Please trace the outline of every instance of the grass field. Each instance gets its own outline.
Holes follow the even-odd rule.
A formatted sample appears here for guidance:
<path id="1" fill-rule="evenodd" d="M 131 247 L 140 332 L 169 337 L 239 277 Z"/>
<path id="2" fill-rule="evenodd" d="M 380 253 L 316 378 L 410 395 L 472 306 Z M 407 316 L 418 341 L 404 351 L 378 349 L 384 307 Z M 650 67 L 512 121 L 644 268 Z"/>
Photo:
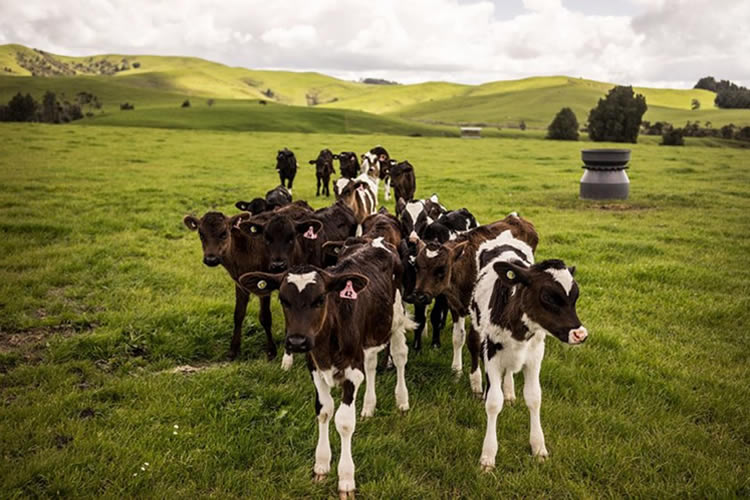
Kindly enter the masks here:
<path id="1" fill-rule="evenodd" d="M 199 239 L 181 224 L 183 214 L 219 210 L 232 214 L 235 200 L 259 195 L 277 183 L 272 163 L 276 149 L 288 145 L 303 163 L 323 148 L 362 151 L 379 143 L 416 165 L 418 196 L 438 192 L 445 206 L 469 208 L 485 223 L 516 209 L 535 223 L 541 238 L 537 259 L 560 258 L 577 267 L 581 296 L 577 311 L 592 335 L 584 346 L 571 349 L 550 338 L 541 377 L 544 392 L 542 418 L 551 459 L 540 465 L 528 455 L 528 413 L 523 404 L 505 408 L 498 419 L 499 452 L 496 473 L 481 474 L 478 462 L 486 422 L 483 405 L 471 395 L 466 374 L 457 382 L 451 373 L 449 328 L 443 334 L 443 348 L 410 355 L 407 374 L 412 410 L 403 416 L 394 408 L 394 373 L 379 376 L 377 416 L 356 426 L 353 449 L 359 495 L 364 498 L 611 497 L 747 497 L 750 493 L 750 340 L 747 333 L 750 322 L 750 153 L 745 149 L 705 147 L 713 142 L 689 140 L 685 148 L 665 148 L 649 142 L 633 146 L 631 199 L 613 204 L 578 200 L 581 144 L 525 139 L 464 140 L 444 138 L 278 133 L 4 124 L 0 126 L 0 430 L 0 497 L 66 496 L 87 497 L 329 497 L 336 494 L 336 473 L 320 485 L 311 482 L 316 430 L 313 386 L 299 357 L 289 374 L 265 360 L 255 301 L 251 302 L 241 360 L 224 363 L 231 332 L 233 287 L 223 270 L 203 267 Z M 315 198 L 313 171 L 304 164 L 295 183 L 295 195 L 319 207 L 330 201 Z M 279 342 L 283 338 L 281 313 L 274 303 L 274 331 Z M 195 374 L 171 373 L 185 363 L 202 369 Z M 332 431 L 333 460 L 338 459 L 338 435 Z"/>

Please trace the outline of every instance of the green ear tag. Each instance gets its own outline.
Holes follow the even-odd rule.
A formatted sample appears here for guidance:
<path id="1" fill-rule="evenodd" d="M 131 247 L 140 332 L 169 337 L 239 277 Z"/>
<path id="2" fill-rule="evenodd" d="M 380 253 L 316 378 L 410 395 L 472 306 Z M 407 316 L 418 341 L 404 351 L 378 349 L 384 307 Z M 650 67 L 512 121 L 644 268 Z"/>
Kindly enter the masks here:
<path id="1" fill-rule="evenodd" d="M 516 275 L 514 271 L 512 270 L 508 270 L 506 273 L 506 277 L 510 280 L 511 280 L 515 279 Z"/>
<path id="2" fill-rule="evenodd" d="M 261 290 L 265 289 L 267 285 L 267 282 L 263 280 L 262 280 L 257 283 L 257 288 Z"/>

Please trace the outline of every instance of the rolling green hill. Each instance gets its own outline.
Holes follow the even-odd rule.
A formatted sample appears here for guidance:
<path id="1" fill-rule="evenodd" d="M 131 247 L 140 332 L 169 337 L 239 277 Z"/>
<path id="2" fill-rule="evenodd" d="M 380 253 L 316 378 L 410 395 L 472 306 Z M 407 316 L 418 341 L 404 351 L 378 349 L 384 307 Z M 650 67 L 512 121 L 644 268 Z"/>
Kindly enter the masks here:
<path id="1" fill-rule="evenodd" d="M 368 126 L 410 134 L 442 134 L 447 129 L 431 127 L 435 125 L 484 124 L 491 127 L 516 128 L 522 120 L 531 129 L 544 129 L 563 106 L 572 107 L 581 124 L 585 123 L 589 111 L 614 84 L 564 76 L 538 77 L 471 85 L 442 82 L 431 82 L 409 85 L 373 85 L 347 81 L 312 72 L 266 71 L 232 67 L 197 58 L 164 56 L 102 55 L 83 57 L 60 56 L 17 45 L 1 45 L 0 50 L 0 102 L 6 102 L 16 92 L 30 92 L 38 98 L 48 89 L 70 98 L 82 90 L 95 94 L 103 104 L 103 115 L 95 118 L 96 122 L 134 125 L 153 124 L 166 127 L 259 130 L 279 130 L 279 126 L 290 126 L 289 130 L 314 130 L 322 120 L 325 130 L 364 130 Z M 644 94 L 650 109 L 643 119 L 651 121 L 667 121 L 680 126 L 689 120 L 709 121 L 716 127 L 729 123 L 750 126 L 750 110 L 719 110 L 713 104 L 715 94 L 706 90 L 637 88 L 636 92 Z M 210 98 L 236 102 L 223 104 L 221 113 L 209 114 L 208 110 L 180 113 L 176 110 L 186 97 L 201 103 Z M 259 99 L 301 108 L 296 110 L 263 109 L 246 106 L 247 101 Z M 126 101 L 136 105 L 136 113 L 119 116 L 119 104 Z M 352 110 L 383 115 L 377 119 L 371 115 L 335 112 L 337 110 Z M 328 108 L 330 113 L 306 114 L 303 109 Z M 693 98 L 701 102 L 701 110 L 690 110 Z M 149 111 L 158 108 L 165 111 Z"/>

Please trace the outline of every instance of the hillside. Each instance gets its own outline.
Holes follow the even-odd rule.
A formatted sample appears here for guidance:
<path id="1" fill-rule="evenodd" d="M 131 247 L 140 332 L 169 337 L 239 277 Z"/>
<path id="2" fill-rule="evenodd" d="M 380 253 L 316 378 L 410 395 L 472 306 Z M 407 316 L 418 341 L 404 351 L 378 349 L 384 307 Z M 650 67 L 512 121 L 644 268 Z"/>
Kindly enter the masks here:
<path id="1" fill-rule="evenodd" d="M 237 68 L 193 57 L 115 55 L 111 54 L 82 57 L 59 56 L 17 45 L 1 45 L 0 50 L 0 102 L 4 102 L 17 92 L 30 92 L 38 98 L 48 89 L 70 98 L 82 90 L 99 96 L 105 115 L 119 113 L 119 104 L 127 101 L 135 104 L 139 116 L 96 118 L 101 121 L 131 123 L 157 122 L 188 128 L 210 128 L 198 123 L 177 123 L 183 120 L 204 119 L 200 113 L 165 113 L 164 117 L 140 115 L 140 111 L 153 108 L 175 109 L 187 97 L 202 102 L 208 98 L 230 100 L 258 100 L 304 107 L 362 111 L 399 119 L 387 127 L 401 130 L 407 121 L 454 126 L 461 124 L 484 124 L 491 127 L 516 128 L 522 120 L 529 128 L 544 129 L 561 107 L 572 107 L 582 125 L 586 121 L 589 111 L 614 84 L 564 76 L 539 77 L 466 85 L 444 82 L 431 82 L 409 85 L 372 85 L 342 80 L 314 72 L 268 71 Z M 715 127 L 730 123 L 750 126 L 750 110 L 719 110 L 713 104 L 715 94 L 706 90 L 642 88 L 638 87 L 636 91 L 645 95 L 650 109 L 643 119 L 651 121 L 667 121 L 680 125 L 689 120 L 710 121 Z M 248 122 L 247 118 L 228 114 L 229 128 Z M 690 109 L 693 98 L 701 102 L 701 110 Z M 316 124 L 318 115 L 310 115 Z M 386 123 L 368 119 L 370 123 Z M 211 122 L 220 125 L 213 116 Z M 254 124 L 249 130 L 258 130 Z"/>

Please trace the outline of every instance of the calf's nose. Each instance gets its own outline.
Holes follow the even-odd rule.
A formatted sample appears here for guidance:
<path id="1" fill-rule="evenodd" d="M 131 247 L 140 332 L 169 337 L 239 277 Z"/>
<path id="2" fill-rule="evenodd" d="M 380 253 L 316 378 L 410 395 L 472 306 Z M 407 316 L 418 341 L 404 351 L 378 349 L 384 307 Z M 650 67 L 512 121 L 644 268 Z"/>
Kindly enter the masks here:
<path id="1" fill-rule="evenodd" d="M 275 272 L 281 272 L 285 270 L 287 266 L 285 262 L 283 261 L 275 261 L 270 264 L 270 271 Z"/>
<path id="2" fill-rule="evenodd" d="M 305 336 L 299 335 L 292 335 L 287 337 L 286 342 L 286 347 L 288 351 L 293 352 L 304 352 L 309 350 L 309 345 L 308 340 Z"/>
<path id="3" fill-rule="evenodd" d="M 588 333 L 586 328 L 582 326 L 580 327 L 569 331 L 569 337 L 568 342 L 571 344 L 580 344 L 584 342 L 588 337 Z"/>
<path id="4" fill-rule="evenodd" d="M 218 257 L 214 256 L 204 256 L 203 260 L 204 264 L 210 267 L 214 267 L 220 264 L 220 260 Z"/>

